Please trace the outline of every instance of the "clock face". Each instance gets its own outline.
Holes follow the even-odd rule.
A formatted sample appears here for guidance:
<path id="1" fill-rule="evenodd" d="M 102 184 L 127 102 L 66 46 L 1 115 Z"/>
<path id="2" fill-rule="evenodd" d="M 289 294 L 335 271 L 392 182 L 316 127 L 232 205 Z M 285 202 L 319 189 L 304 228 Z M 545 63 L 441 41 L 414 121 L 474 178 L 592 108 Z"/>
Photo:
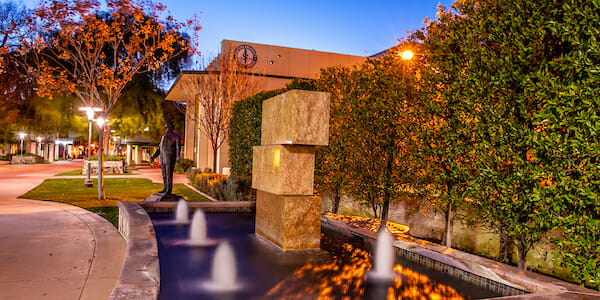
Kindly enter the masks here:
<path id="1" fill-rule="evenodd" d="M 238 65 L 239 65 L 245 68 L 250 68 L 254 66 L 257 60 L 257 57 L 256 52 L 253 47 L 244 44 L 237 47 L 234 51 L 234 57 Z"/>

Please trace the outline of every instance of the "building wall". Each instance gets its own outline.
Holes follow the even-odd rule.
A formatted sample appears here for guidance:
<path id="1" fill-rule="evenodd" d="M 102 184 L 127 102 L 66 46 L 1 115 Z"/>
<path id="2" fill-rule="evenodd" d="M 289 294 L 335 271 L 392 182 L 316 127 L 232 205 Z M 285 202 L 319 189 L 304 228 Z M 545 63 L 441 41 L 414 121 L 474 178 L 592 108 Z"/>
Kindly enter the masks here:
<path id="1" fill-rule="evenodd" d="M 274 76 L 309 78 L 313 78 L 318 75 L 322 67 L 338 65 L 348 66 L 362 62 L 366 59 L 365 57 L 326 52 L 261 44 L 244 42 L 227 40 L 223 40 L 221 47 L 222 53 L 227 53 L 232 50 L 241 45 L 249 45 L 256 51 L 257 57 L 256 64 L 252 67 L 247 69 L 248 72 L 264 74 Z"/>
<path id="2" fill-rule="evenodd" d="M 187 101 L 185 119 L 185 131 L 182 135 L 184 145 L 184 149 L 183 158 L 193 160 L 195 160 L 195 139 L 196 129 L 195 131 L 196 126 L 194 113 L 196 108 L 195 101 Z"/>
<path id="3" fill-rule="evenodd" d="M 222 55 L 233 55 L 231 52 L 241 45 L 249 45 L 255 50 L 257 59 L 255 65 L 246 69 L 248 73 L 264 75 L 258 79 L 260 90 L 272 90 L 282 88 L 294 78 L 315 78 L 319 73 L 321 68 L 336 65 L 350 66 L 365 61 L 365 57 L 309 50 L 227 40 L 223 40 L 221 46 Z M 194 76 L 203 76 L 202 72 L 187 72 L 181 74 L 167 95 L 166 100 L 186 102 L 186 121 L 184 137 L 184 158 L 195 160 L 195 166 L 201 169 L 212 168 L 213 155 L 209 140 L 198 126 L 195 117 L 196 105 L 194 99 L 187 99 L 182 87 L 185 86 L 183 82 Z M 229 146 L 227 140 L 221 147 L 218 154 L 218 168 L 217 172 L 221 173 L 224 168 L 229 167 Z M 218 64 L 213 61 L 205 70 L 218 70 Z"/>

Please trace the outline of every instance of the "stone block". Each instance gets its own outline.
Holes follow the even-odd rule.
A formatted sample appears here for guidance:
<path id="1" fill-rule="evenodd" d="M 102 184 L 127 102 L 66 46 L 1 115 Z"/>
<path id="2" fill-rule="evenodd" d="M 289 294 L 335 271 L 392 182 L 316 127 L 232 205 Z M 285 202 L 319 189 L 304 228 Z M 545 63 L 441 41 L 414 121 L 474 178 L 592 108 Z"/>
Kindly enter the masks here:
<path id="1" fill-rule="evenodd" d="M 277 144 L 312 145 L 321 146 L 328 145 L 329 129 L 329 93 L 298 90 L 292 90 L 269 99 L 263 102 L 261 134 L 261 145 L 272 145 Z"/>
<path id="2" fill-rule="evenodd" d="M 318 249 L 320 245 L 320 220 L 321 202 L 319 197 L 315 196 L 281 196 L 258 190 L 257 193 L 256 216 L 255 229 L 257 234 L 284 250 Z"/>
<path id="3" fill-rule="evenodd" d="M 39 164 L 44 163 L 44 159 L 42 157 L 38 156 L 33 156 L 25 155 L 27 156 L 22 156 L 18 154 L 13 154 L 11 161 L 11 164 Z"/>
<path id="4" fill-rule="evenodd" d="M 316 147 L 309 146 L 305 146 L 267 145 L 269 146 L 253 146 L 252 187 L 253 188 L 278 195 L 313 195 L 314 171 L 314 164 Z"/>
<path id="5" fill-rule="evenodd" d="M 103 174 L 122 174 L 126 172 L 126 166 L 124 161 L 119 160 L 117 161 L 103 161 Z M 98 171 L 98 161 L 94 160 L 88 161 L 89 160 L 84 160 L 82 171 L 82 175 L 87 175 L 88 169 L 88 162 L 92 171 L 91 175 L 97 175 Z"/>

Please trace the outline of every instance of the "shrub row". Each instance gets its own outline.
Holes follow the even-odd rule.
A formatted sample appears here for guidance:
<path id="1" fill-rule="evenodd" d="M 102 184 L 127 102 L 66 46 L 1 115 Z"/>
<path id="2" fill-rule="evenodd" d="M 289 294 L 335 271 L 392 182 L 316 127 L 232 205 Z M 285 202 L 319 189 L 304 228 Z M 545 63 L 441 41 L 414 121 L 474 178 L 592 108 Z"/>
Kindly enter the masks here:
<path id="1" fill-rule="evenodd" d="M 231 176 L 209 172 L 201 172 L 195 169 L 189 169 L 188 175 L 193 186 L 203 192 L 220 201 L 245 201 L 252 200 L 251 185 L 251 181 L 247 179 L 242 179 Z"/>

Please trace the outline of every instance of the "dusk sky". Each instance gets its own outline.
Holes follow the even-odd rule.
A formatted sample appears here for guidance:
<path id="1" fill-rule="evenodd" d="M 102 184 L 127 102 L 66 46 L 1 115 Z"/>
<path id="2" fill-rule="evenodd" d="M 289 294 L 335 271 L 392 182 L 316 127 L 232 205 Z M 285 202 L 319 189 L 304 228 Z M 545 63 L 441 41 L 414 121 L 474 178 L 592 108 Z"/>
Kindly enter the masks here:
<path id="1" fill-rule="evenodd" d="M 238 1 L 213 1 L 168 0 L 162 1 L 178 20 L 185 20 L 197 13 L 200 17 L 203 28 L 199 35 L 200 50 L 205 61 L 209 61 L 218 54 L 221 40 L 226 39 L 330 52 L 364 56 L 372 55 L 395 45 L 398 38 L 406 36 L 408 31 L 417 29 L 423 26 L 423 21 L 426 17 L 435 18 L 438 4 L 449 6 L 453 0 L 421 0 L 417 1 L 395 0 L 376 0 L 372 1 L 356 0 L 317 1 L 313 0 L 297 1 L 274 0 Z M 33 8 L 38 0 L 23 0 L 28 7 Z"/>

